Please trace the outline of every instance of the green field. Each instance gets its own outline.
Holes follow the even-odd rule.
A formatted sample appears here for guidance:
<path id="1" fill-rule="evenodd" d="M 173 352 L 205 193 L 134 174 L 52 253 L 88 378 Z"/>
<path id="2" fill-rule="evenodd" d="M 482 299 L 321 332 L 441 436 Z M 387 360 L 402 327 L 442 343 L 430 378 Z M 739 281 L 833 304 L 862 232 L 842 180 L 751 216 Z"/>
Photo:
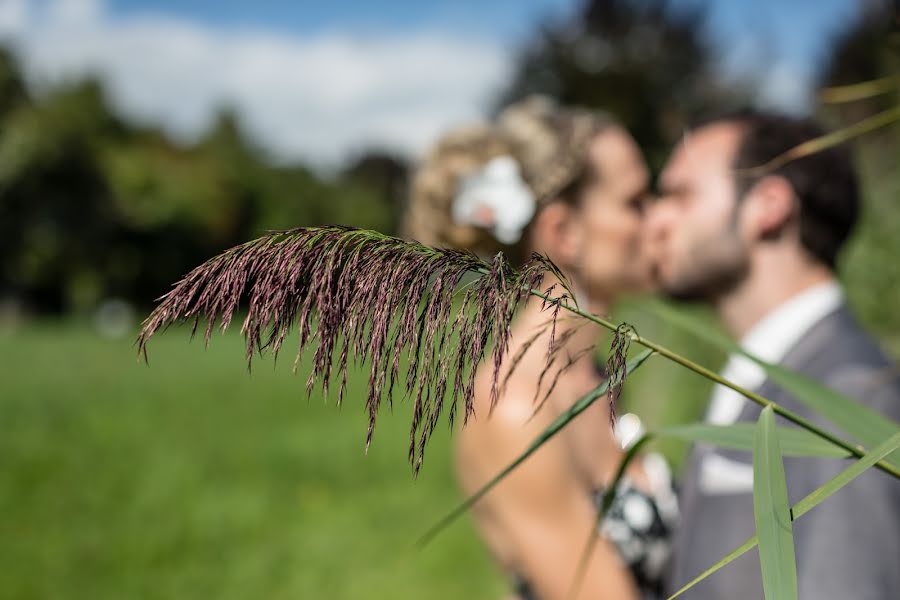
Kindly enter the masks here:
<path id="1" fill-rule="evenodd" d="M 243 342 L 236 333 L 215 334 L 207 351 L 200 340 L 189 342 L 187 327 L 176 327 L 151 341 L 149 367 L 138 360 L 131 338 L 109 341 L 72 322 L 42 322 L 0 334 L 0 599 L 57 598 L 236 598 L 501 598 L 507 589 L 466 518 L 456 524 L 421 552 L 411 549 L 415 539 L 459 500 L 451 465 L 451 437 L 444 431 L 434 437 L 418 480 L 414 480 L 406 459 L 410 407 L 404 401 L 382 414 L 369 455 L 363 453 L 366 420 L 363 407 L 367 373 L 354 372 L 343 409 L 304 393 L 305 369 L 291 375 L 292 356 L 284 355 L 276 367 L 270 358 L 256 361 L 251 375 L 245 369 Z M 708 396 L 708 382 L 659 358 L 628 379 L 622 410 L 636 410 L 650 426 L 694 419 Z M 722 357 L 671 330 L 642 311 L 625 310 L 615 318 L 640 323 L 640 331 L 714 367 Z M 684 445 L 669 442 L 661 447 L 676 463 L 683 454 Z"/>
<path id="2" fill-rule="evenodd" d="M 445 433 L 434 438 L 419 480 L 415 481 L 406 462 L 407 406 L 402 404 L 380 421 L 372 448 L 364 455 L 365 420 L 362 407 L 366 376 L 357 374 L 341 412 L 316 395 L 308 402 L 303 391 L 304 376 L 290 374 L 290 356 L 274 369 L 271 359 L 256 363 L 251 376 L 244 367 L 242 342 L 237 335 L 216 336 L 207 352 L 198 341 L 188 344 L 186 329 L 174 329 L 152 341 L 149 367 L 137 361 L 130 339 L 109 342 L 78 326 L 43 324 L 0 335 L 0 598 L 219 598 L 498 598 L 505 589 L 467 520 L 458 523 L 422 552 L 410 549 L 416 538 L 458 500 L 450 460 L 450 439 Z"/>

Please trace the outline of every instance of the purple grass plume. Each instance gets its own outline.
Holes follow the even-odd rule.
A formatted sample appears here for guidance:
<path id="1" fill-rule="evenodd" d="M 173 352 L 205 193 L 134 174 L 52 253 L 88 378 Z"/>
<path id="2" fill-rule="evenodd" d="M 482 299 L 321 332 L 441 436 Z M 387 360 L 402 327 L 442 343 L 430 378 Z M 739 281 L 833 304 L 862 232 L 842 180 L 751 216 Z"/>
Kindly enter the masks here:
<path id="1" fill-rule="evenodd" d="M 616 420 L 616 406 L 627 375 L 627 363 L 626 359 L 632 338 L 631 333 L 635 331 L 634 327 L 627 323 L 621 323 L 615 330 L 611 344 L 606 370 L 609 381 L 607 393 L 609 406 L 610 427 L 615 430 Z"/>
<path id="2" fill-rule="evenodd" d="M 216 324 L 224 331 L 241 308 L 247 306 L 240 332 L 245 336 L 248 369 L 254 356 L 267 351 L 277 356 L 292 329 L 298 330 L 294 369 L 308 347 L 314 347 L 312 367 L 306 386 L 309 393 L 318 382 L 326 395 L 335 376 L 339 379 L 337 402 L 340 406 L 346 392 L 348 362 L 370 364 L 366 405 L 369 421 L 365 448 L 369 447 L 383 398 L 390 400 L 396 383 L 413 399 L 409 459 L 418 474 L 426 444 L 446 408 L 451 427 L 461 399 L 465 423 L 472 414 L 476 367 L 490 350 L 493 372 L 491 407 L 500 395 L 499 373 L 508 348 L 510 322 L 530 290 L 539 289 L 545 273 L 549 271 L 565 282 L 558 268 L 544 256 L 535 255 L 519 269 L 513 269 L 501 253 L 488 262 L 468 252 L 433 248 L 370 231 L 338 226 L 297 228 L 269 234 L 226 251 L 192 270 L 166 293 L 143 324 L 136 344 L 146 360 L 148 340 L 157 332 L 178 321 L 193 321 L 192 336 L 204 320 L 206 344 Z"/>

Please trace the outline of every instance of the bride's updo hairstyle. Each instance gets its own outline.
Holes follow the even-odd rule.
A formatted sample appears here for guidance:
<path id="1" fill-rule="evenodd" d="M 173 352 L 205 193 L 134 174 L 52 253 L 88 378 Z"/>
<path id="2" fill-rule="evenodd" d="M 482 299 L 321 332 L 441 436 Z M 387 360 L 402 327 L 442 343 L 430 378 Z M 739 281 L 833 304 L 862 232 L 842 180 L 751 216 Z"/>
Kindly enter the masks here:
<path id="1" fill-rule="evenodd" d="M 546 97 L 532 96 L 505 109 L 494 124 L 465 127 L 455 130 L 441 138 L 420 163 L 412 180 L 408 209 L 404 225 L 405 235 L 428 245 L 469 250 L 479 255 L 490 256 L 501 250 L 515 263 L 527 259 L 529 226 L 542 208 L 553 202 L 577 203 L 583 186 L 599 175 L 590 167 L 588 148 L 597 135 L 615 125 L 615 121 L 605 114 L 578 108 L 561 108 Z"/>

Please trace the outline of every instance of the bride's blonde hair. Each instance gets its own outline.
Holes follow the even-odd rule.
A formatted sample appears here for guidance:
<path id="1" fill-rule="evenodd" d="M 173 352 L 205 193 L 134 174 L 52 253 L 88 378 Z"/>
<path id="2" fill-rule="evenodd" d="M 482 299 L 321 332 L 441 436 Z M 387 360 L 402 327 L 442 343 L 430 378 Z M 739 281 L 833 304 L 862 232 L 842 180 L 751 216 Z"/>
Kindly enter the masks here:
<path id="1" fill-rule="evenodd" d="M 605 113 L 578 108 L 562 108 L 544 96 L 532 96 L 505 109 L 494 123 L 459 128 L 443 136 L 426 155 L 412 178 L 408 208 L 404 221 L 404 234 L 425 244 L 440 247 L 465 249 L 481 255 L 490 255 L 502 250 L 514 261 L 522 259 L 522 240 L 511 246 L 500 242 L 490 230 L 465 223 L 456 223 L 452 217 L 453 203 L 459 190 L 460 180 L 499 156 L 509 156 L 517 161 L 522 178 L 533 195 L 538 210 L 554 201 L 576 202 L 580 189 L 587 179 L 599 175 L 589 170 L 588 149 L 596 135 L 617 124 Z"/>

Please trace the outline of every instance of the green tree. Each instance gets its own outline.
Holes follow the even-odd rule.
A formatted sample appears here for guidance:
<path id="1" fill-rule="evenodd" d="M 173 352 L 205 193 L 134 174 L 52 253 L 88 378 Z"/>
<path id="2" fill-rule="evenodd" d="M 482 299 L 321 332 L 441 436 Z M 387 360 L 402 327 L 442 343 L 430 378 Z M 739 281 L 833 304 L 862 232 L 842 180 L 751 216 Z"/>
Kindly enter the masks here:
<path id="1" fill-rule="evenodd" d="M 896 171 L 900 160 L 900 123 L 895 122 L 856 141 L 854 145 L 862 178 L 864 205 L 863 216 L 853 243 L 842 264 L 842 273 L 852 302 L 866 325 L 880 332 L 896 352 L 900 348 L 900 317 L 894 308 L 900 301 L 900 266 L 896 259 L 900 252 L 900 174 Z M 822 71 L 820 83 L 823 88 L 821 114 L 836 128 L 844 127 L 881 112 L 900 105 L 900 19 L 888 2 L 868 2 L 864 6 L 859 20 L 837 38 L 827 65 Z"/>
<path id="2" fill-rule="evenodd" d="M 327 179 L 301 164 L 275 165 L 244 134 L 236 111 L 223 108 L 204 137 L 191 147 L 175 144 L 156 128 L 136 126 L 117 117 L 107 103 L 102 86 L 96 81 L 75 82 L 34 98 L 28 92 L 13 54 L 0 51 L 0 297 L 12 296 L 38 312 L 88 311 L 105 297 L 114 296 L 148 304 L 193 265 L 230 246 L 273 229 L 332 223 L 346 223 L 392 231 L 398 214 L 394 199 L 405 169 L 400 162 L 375 152 L 362 156 L 346 171 Z"/>
<path id="3" fill-rule="evenodd" d="M 565 103 L 601 108 L 615 114 L 634 135 L 654 166 L 659 166 L 689 119 L 712 109 L 735 106 L 745 98 L 737 85 L 725 90 L 714 70 L 713 50 L 702 34 L 703 14 L 698 10 L 674 10 L 666 0 L 590 0 L 575 18 L 543 28 L 536 38 L 520 53 L 512 82 L 499 98 L 500 106 L 532 93 L 547 94 Z"/>

